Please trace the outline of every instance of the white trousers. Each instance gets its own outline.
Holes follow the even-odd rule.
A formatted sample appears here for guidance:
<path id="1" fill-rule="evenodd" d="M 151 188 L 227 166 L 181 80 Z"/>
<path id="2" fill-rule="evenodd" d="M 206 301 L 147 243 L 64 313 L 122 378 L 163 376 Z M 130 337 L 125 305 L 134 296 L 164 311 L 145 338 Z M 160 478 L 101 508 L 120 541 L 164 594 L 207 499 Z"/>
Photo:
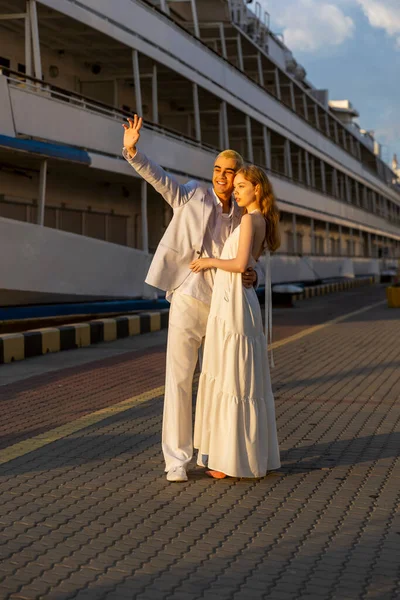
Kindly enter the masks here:
<path id="1" fill-rule="evenodd" d="M 169 322 L 166 363 L 166 377 L 162 437 L 162 446 L 165 462 L 165 471 L 177 466 L 187 466 L 193 456 L 192 389 L 193 377 L 198 358 L 198 352 L 206 332 L 207 323 L 210 307 L 202 302 L 176 291 L 172 296 L 169 317 Z"/>

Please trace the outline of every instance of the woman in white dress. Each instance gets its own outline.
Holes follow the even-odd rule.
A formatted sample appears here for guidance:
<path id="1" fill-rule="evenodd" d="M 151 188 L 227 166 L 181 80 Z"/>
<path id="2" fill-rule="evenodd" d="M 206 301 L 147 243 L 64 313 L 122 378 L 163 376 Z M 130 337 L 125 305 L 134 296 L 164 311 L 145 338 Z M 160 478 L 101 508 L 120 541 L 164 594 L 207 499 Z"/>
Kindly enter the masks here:
<path id="1" fill-rule="evenodd" d="M 270 287 L 269 262 L 269 252 L 277 249 L 280 244 L 279 227 L 279 214 L 271 185 L 265 173 L 256 166 L 251 165 L 240 170 L 234 179 L 235 199 L 244 212 L 240 226 L 235 229 L 226 242 L 220 259 L 200 258 L 191 263 L 190 268 L 196 272 L 204 269 L 217 268 L 208 323 L 196 407 L 194 445 L 198 450 L 198 464 L 202 465 L 201 456 L 208 455 L 208 474 L 214 478 L 235 477 L 264 477 L 268 471 L 281 467 L 276 426 L 274 401 L 271 384 L 268 361 L 267 341 L 263 331 L 261 311 L 255 290 L 243 288 L 241 275 L 249 266 L 253 266 L 265 249 L 267 266 L 266 287 Z"/>

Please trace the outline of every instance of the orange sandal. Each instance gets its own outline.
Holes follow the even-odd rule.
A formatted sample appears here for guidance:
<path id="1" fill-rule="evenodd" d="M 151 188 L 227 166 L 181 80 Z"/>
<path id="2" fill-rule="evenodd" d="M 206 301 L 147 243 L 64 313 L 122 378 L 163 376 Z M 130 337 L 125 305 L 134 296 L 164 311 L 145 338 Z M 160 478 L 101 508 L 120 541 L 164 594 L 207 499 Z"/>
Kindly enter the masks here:
<path id="1" fill-rule="evenodd" d="M 208 470 L 204 472 L 207 473 L 205 474 L 215 479 L 222 479 L 227 477 L 228 476 L 224 473 L 219 471 L 212 470 Z"/>

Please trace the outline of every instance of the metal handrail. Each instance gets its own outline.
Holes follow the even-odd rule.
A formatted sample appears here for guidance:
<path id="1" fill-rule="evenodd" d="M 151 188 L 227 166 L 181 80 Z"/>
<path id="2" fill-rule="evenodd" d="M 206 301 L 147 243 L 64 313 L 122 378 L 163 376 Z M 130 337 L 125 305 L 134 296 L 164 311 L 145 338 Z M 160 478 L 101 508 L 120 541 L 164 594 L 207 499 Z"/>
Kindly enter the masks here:
<path id="1" fill-rule="evenodd" d="M 116 119 L 125 118 L 132 115 L 128 112 L 114 107 L 92 98 L 48 83 L 39 79 L 5 67 L 0 67 L 0 75 L 4 75 L 11 84 L 18 85 L 24 84 L 30 86 L 31 90 L 35 92 L 42 92 L 62 101 L 73 102 L 84 110 L 92 110 L 96 112 Z M 219 149 L 213 146 L 189 137 L 176 130 L 154 123 L 150 121 L 146 121 L 145 128 L 187 144 L 214 153 L 218 153 Z M 345 201 L 318 188 L 290 177 L 280 172 L 257 165 L 274 176 L 299 186 L 316 192 L 339 201 L 345 202 Z M 365 207 L 357 206 L 362 210 L 369 212 Z"/>
<path id="2" fill-rule="evenodd" d="M 31 90 L 36 92 L 40 91 L 49 94 L 54 98 L 71 103 L 71 101 L 85 110 L 92 110 L 95 112 L 118 119 L 131 117 L 132 113 L 109 105 L 90 97 L 48 83 L 42 80 L 36 78 L 8 68 L 0 67 L 0 75 L 4 75 L 11 84 L 19 86 L 23 84 L 27 85 Z M 217 149 L 210 145 L 190 137 L 174 129 L 146 120 L 144 127 L 184 142 L 196 147 L 215 152 Z"/>

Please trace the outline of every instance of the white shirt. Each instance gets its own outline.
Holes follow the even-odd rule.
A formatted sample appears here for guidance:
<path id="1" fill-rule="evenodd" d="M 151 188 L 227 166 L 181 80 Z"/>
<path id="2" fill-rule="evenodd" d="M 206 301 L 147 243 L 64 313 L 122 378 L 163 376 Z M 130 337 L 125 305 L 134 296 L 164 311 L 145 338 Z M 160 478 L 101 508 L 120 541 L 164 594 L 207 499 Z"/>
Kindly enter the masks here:
<path id="1" fill-rule="evenodd" d="M 203 242 L 202 257 L 213 258 L 220 258 L 224 245 L 232 230 L 233 214 L 233 199 L 231 202 L 231 208 L 229 213 L 223 213 L 223 205 L 213 189 L 212 191 L 214 198 L 214 209 L 209 219 Z M 210 306 L 216 269 L 208 269 L 197 273 L 191 272 L 182 284 L 178 289 L 182 293 L 190 296 Z M 166 300 L 171 301 L 174 289 L 166 292 Z"/>

